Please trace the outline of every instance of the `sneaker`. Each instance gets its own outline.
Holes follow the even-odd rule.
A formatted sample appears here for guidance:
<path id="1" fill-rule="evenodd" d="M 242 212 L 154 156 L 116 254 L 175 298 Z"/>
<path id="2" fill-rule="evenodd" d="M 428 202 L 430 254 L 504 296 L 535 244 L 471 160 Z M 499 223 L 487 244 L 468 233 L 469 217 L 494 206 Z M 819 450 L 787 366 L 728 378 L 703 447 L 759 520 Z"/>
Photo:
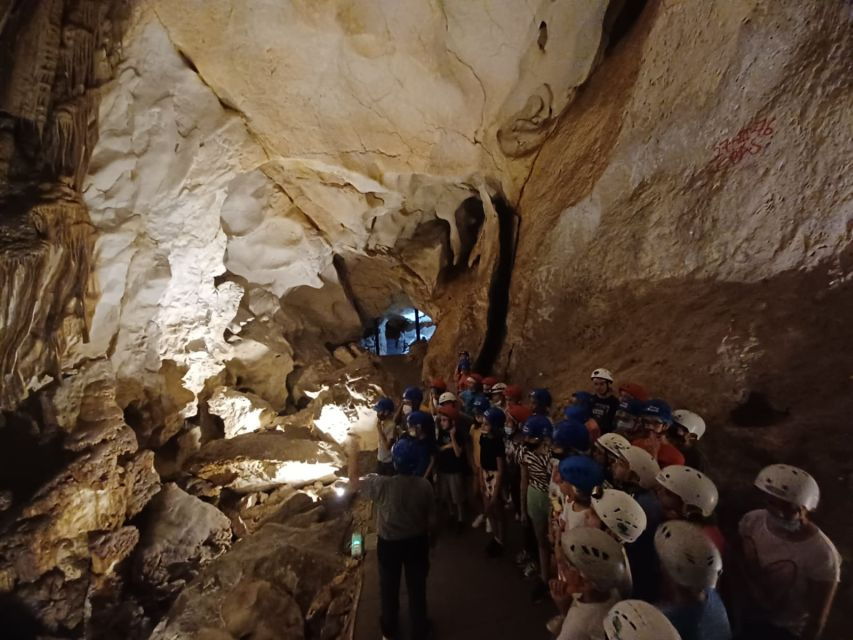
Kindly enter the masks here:
<path id="1" fill-rule="evenodd" d="M 485 517 L 483 514 L 479 514 L 472 522 L 471 524 L 472 528 L 477 528 L 481 526 Z"/>
<path id="2" fill-rule="evenodd" d="M 554 615 L 546 624 L 546 628 L 552 635 L 556 636 L 560 634 L 565 616 L 563 615 Z"/>
<path id="3" fill-rule="evenodd" d="M 503 553 L 503 546 L 501 542 L 494 538 L 492 538 L 489 542 L 486 548 L 486 553 L 488 557 L 495 558 L 501 556 Z"/>
<path id="4" fill-rule="evenodd" d="M 492 528 L 491 520 L 487 517 L 485 523 L 486 521 L 485 527 L 486 533 L 492 533 L 493 529 Z"/>

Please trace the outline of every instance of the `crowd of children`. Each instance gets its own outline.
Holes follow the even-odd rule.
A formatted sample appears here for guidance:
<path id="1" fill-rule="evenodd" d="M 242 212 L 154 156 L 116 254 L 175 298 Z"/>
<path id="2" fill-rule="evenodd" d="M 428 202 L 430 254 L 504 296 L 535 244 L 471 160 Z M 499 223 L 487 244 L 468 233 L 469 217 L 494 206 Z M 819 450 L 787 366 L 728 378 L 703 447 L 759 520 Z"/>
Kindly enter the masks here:
<path id="1" fill-rule="evenodd" d="M 419 387 L 406 388 L 399 404 L 386 397 L 376 403 L 379 474 L 393 474 L 392 446 L 404 440 L 414 474 L 429 479 L 451 525 L 458 531 L 484 526 L 489 538 L 485 553 L 494 558 L 505 554 L 505 530 L 511 519 L 523 526 L 524 547 L 512 551 L 523 574 L 534 582 L 532 599 L 552 598 L 559 612 L 547 627 L 560 640 L 648 640 L 815 639 L 821 636 L 840 577 L 840 557 L 830 539 L 809 519 L 819 500 L 818 483 L 804 470 L 780 463 L 760 470 L 755 481 L 766 506 L 743 515 L 735 539 L 727 540 L 715 523 L 718 494 L 699 444 L 707 426 L 701 416 L 685 409 L 673 411 L 664 400 L 652 398 L 639 383 L 614 384 L 612 372 L 602 367 L 591 372 L 591 391 L 575 391 L 565 407 L 555 407 L 548 389 L 533 389 L 526 396 L 520 387 L 473 373 L 468 355 L 462 351 L 451 388 L 443 379 L 430 380 L 427 398 Z M 730 580 L 720 584 L 724 563 Z"/>

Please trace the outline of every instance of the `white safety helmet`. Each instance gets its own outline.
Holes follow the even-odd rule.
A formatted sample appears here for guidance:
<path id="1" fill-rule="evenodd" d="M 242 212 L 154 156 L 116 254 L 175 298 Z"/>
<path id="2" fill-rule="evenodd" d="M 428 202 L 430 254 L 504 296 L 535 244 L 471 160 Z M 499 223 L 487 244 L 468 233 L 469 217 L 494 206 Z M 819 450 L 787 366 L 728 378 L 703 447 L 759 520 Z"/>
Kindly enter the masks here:
<path id="1" fill-rule="evenodd" d="M 820 493 L 818 484 L 810 474 L 799 468 L 784 464 L 773 464 L 762 469 L 754 483 L 756 487 L 767 493 L 799 507 L 804 507 L 810 511 L 816 510 L 819 502 Z"/>
<path id="2" fill-rule="evenodd" d="M 604 368 L 597 368 L 591 373 L 590 378 L 592 379 L 599 378 L 603 379 L 612 383 L 614 381 L 612 373 L 608 369 Z"/>
<path id="3" fill-rule="evenodd" d="M 620 451 L 619 455 L 628 465 L 629 469 L 638 476 L 638 482 L 641 487 L 645 489 L 650 489 L 657 485 L 657 477 L 661 470 L 658 462 L 652 455 L 642 448 L 632 445 L 630 448 Z"/>
<path id="4" fill-rule="evenodd" d="M 611 432 L 601 435 L 595 442 L 595 444 L 616 456 L 620 455 L 622 450 L 629 449 L 632 445 L 626 438 L 619 434 Z"/>
<path id="5" fill-rule="evenodd" d="M 661 470 L 657 477 L 657 482 L 667 489 L 681 498 L 685 505 L 697 508 L 706 518 L 712 514 L 718 502 L 718 491 L 713 481 L 701 472 L 691 467 L 680 465 L 670 465 Z"/>
<path id="6" fill-rule="evenodd" d="M 646 528 L 647 524 L 647 517 L 643 509 L 635 499 L 623 491 L 612 489 L 604 489 L 600 497 L 593 496 L 592 506 L 597 516 L 610 531 L 623 543 L 631 543 L 637 540 Z"/>
<path id="7" fill-rule="evenodd" d="M 656 551 L 665 570 L 676 584 L 697 590 L 697 591 L 716 586 L 723 567 L 722 560 L 719 550 L 709 538 L 698 526 L 685 521 L 669 521 L 661 524 L 656 531 L 654 541 Z"/>
<path id="8" fill-rule="evenodd" d="M 451 392 L 443 392 L 439 397 L 439 404 L 442 404 L 446 402 L 455 402 L 458 398 Z"/>
<path id="9" fill-rule="evenodd" d="M 579 571 L 584 578 L 601 590 L 608 591 L 624 583 L 627 570 L 624 560 L 624 553 L 621 545 L 604 531 L 593 527 L 577 527 L 568 531 L 562 536 L 561 545 L 569 563 Z"/>
<path id="10" fill-rule="evenodd" d="M 691 411 L 683 409 L 677 409 L 672 415 L 674 422 L 683 427 L 691 434 L 695 436 L 697 440 L 702 437 L 706 430 L 706 424 L 703 418 L 697 414 Z"/>
<path id="11" fill-rule="evenodd" d="M 498 382 L 492 386 L 490 391 L 492 394 L 499 393 L 505 393 L 507 388 L 506 384 L 502 382 Z"/>
<path id="12" fill-rule="evenodd" d="M 614 605 L 607 613 L 604 620 L 604 630 L 608 640 L 681 640 L 680 635 L 662 612 L 652 605 L 644 601 L 638 600 L 624 600 Z"/>

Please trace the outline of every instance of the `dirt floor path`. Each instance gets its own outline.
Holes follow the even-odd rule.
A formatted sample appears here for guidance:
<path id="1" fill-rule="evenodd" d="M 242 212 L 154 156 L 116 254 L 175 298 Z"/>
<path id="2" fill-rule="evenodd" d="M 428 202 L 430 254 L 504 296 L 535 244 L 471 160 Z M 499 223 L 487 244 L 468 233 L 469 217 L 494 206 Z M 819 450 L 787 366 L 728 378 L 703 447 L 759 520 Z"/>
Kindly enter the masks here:
<path id="1" fill-rule="evenodd" d="M 544 623 L 557 612 L 550 602 L 532 603 L 530 595 L 533 583 L 524 579 L 512 558 L 520 545 L 520 531 L 511 530 L 506 557 L 496 559 L 487 558 L 485 552 L 486 536 L 483 531 L 469 529 L 461 534 L 448 532 L 440 539 L 432 557 L 432 564 L 428 582 L 428 606 L 436 640 L 534 640 L 550 638 Z M 354 640 L 378 640 L 382 637 L 379 625 L 379 589 L 375 550 L 368 553 L 365 560 L 363 588 L 355 628 Z M 401 589 L 401 640 L 409 638 L 407 624 L 407 597 L 404 585 Z"/>

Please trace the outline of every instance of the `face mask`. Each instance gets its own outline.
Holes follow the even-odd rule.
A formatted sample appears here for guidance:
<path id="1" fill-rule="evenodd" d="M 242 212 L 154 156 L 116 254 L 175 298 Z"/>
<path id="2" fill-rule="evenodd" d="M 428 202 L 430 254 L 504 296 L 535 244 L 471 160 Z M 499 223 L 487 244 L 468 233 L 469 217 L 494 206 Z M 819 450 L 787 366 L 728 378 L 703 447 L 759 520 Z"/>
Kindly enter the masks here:
<path id="1" fill-rule="evenodd" d="M 620 431 L 632 431 L 635 427 L 635 423 L 631 420 L 624 419 L 617 421 L 616 429 Z"/>
<path id="2" fill-rule="evenodd" d="M 792 519 L 783 518 L 777 515 L 772 512 L 768 511 L 768 514 L 773 524 L 779 528 L 792 533 L 798 532 L 802 527 L 802 522 L 799 518 L 791 520 Z"/>
<path id="3" fill-rule="evenodd" d="M 510 427 L 504 427 L 504 431 L 507 436 L 511 436 L 514 434 L 514 430 Z"/>
<path id="4" fill-rule="evenodd" d="M 417 438 L 418 436 L 418 429 L 416 428 L 409 428 L 408 431 L 409 436 L 413 438 Z"/>

